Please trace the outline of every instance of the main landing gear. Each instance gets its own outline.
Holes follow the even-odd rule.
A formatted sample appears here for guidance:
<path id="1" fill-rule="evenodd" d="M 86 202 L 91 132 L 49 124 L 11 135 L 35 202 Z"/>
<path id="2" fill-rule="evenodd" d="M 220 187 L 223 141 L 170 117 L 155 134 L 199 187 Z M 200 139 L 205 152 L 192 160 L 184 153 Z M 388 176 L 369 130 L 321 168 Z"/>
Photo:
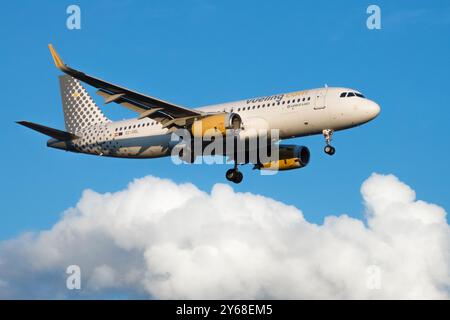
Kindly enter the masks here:
<path id="1" fill-rule="evenodd" d="M 323 151 L 329 155 L 333 155 L 335 152 L 336 151 L 334 147 L 330 145 L 331 139 L 332 141 L 332 136 L 334 131 L 331 129 L 324 129 L 322 132 L 326 142 L 326 145 Z"/>
<path id="2" fill-rule="evenodd" d="M 227 170 L 226 175 L 226 179 L 237 184 L 243 181 L 243 176 L 242 172 L 238 171 L 237 166 L 237 162 L 236 164 L 235 162 L 234 167 L 235 168 Z"/>
<path id="3" fill-rule="evenodd" d="M 226 175 L 225 174 L 227 180 L 237 184 L 241 183 L 243 179 L 243 174 L 238 169 L 238 159 L 237 155 L 238 155 L 237 145 L 238 134 L 242 124 L 241 122 L 241 118 L 238 116 L 232 119 L 232 125 L 234 136 L 234 165 L 233 169 L 231 169 L 227 170 Z"/>

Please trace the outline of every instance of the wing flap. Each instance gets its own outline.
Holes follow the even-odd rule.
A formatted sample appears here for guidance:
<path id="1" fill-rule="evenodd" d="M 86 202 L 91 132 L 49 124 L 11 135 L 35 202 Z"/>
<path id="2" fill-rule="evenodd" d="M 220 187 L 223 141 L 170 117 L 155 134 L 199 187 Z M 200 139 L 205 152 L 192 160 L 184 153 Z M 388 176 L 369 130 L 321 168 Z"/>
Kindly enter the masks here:
<path id="1" fill-rule="evenodd" d="M 123 97 L 123 94 L 111 94 L 107 92 L 102 89 L 98 89 L 100 90 L 97 90 L 96 94 L 104 98 L 105 99 L 104 103 L 107 104 L 111 102 L 116 102 L 114 103 L 120 104 L 125 107 L 132 111 L 136 112 L 140 114 L 150 109 L 147 108 L 139 105 L 135 103 L 131 103 L 126 101 L 120 97 Z"/>

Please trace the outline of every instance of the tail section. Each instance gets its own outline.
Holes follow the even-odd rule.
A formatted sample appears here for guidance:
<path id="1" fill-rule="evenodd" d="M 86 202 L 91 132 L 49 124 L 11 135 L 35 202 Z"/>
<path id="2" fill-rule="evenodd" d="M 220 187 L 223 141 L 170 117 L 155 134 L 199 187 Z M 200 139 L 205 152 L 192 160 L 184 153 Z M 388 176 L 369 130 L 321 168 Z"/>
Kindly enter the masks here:
<path id="1" fill-rule="evenodd" d="M 71 133 L 75 133 L 79 132 L 84 128 L 97 124 L 110 122 L 111 121 L 107 118 L 96 104 L 92 98 L 78 80 L 68 75 L 64 75 L 59 77 L 64 116 L 66 130 Z"/>

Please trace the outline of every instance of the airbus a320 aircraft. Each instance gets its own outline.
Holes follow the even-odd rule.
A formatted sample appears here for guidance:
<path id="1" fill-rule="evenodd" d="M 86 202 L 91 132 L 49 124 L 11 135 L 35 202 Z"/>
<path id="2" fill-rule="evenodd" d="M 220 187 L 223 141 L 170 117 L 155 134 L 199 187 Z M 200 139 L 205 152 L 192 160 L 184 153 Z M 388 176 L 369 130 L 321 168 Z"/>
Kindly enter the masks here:
<path id="1" fill-rule="evenodd" d="M 174 130 L 184 129 L 190 132 L 194 138 L 204 138 L 208 130 L 224 136 L 231 132 L 236 140 L 246 140 L 256 132 L 278 130 L 278 140 L 317 134 L 323 134 L 326 144 L 324 150 L 329 155 L 335 154 L 335 148 L 329 144 L 334 131 L 355 127 L 373 119 L 381 112 L 378 104 L 366 98 L 357 90 L 346 88 L 335 88 L 327 87 L 284 94 L 280 94 L 191 109 L 126 89 L 91 76 L 65 65 L 53 47 L 49 45 L 50 52 L 57 68 L 66 74 L 59 77 L 66 132 L 26 121 L 19 121 L 18 123 L 51 137 L 46 146 L 69 151 L 103 156 L 129 158 L 153 158 L 170 156 L 174 148 L 174 143 L 171 137 Z M 310 156 L 309 148 L 303 146 L 278 144 L 278 157 L 275 161 L 262 162 L 258 157 L 253 163 L 256 170 L 287 170 L 301 168 L 308 164 Z M 79 81 L 89 84 L 98 89 L 96 93 L 105 99 L 104 104 L 115 102 L 139 114 L 136 118 L 120 121 L 112 121 L 106 117 Z M 226 179 L 238 184 L 244 177 L 238 169 L 238 164 L 251 163 L 250 159 L 238 160 L 234 146 L 232 151 L 224 149 L 223 154 L 233 160 L 235 166 L 226 173 Z M 197 155 L 191 149 L 187 149 L 189 154 L 180 152 L 180 158 L 192 163 Z M 269 146 L 279 142 L 272 139 Z"/>

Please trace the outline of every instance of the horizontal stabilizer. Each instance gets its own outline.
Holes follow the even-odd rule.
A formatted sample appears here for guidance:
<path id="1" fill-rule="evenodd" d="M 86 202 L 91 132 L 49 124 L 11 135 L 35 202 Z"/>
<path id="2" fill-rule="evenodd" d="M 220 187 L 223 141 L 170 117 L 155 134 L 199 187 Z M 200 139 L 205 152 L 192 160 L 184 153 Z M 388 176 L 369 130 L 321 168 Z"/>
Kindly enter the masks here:
<path id="1" fill-rule="evenodd" d="M 44 134 L 58 140 L 64 141 L 71 140 L 79 138 L 79 137 L 71 133 L 64 131 L 48 127 L 34 123 L 26 121 L 18 121 L 17 123 L 24 126 Z"/>

